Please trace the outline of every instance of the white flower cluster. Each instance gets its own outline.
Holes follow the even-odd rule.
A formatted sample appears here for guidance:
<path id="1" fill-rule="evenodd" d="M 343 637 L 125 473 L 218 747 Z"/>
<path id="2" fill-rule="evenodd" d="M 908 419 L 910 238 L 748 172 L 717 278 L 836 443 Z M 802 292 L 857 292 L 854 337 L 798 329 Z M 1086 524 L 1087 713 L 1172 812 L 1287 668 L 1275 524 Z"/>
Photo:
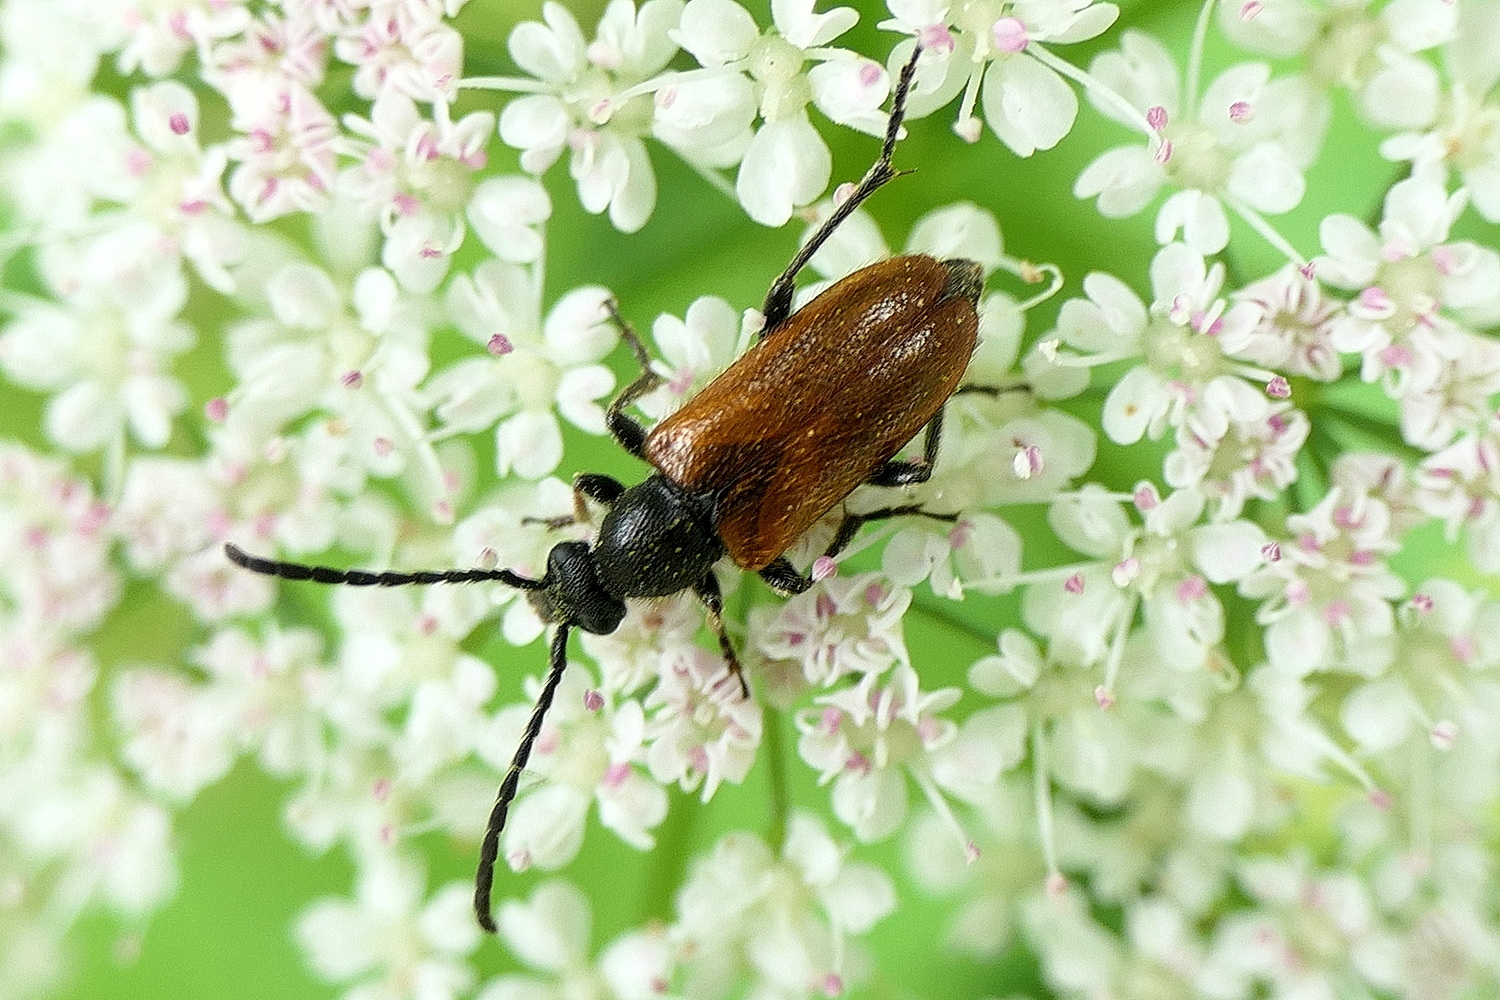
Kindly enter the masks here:
<path id="1" fill-rule="evenodd" d="M 1500 883 L 1491 858 L 1500 785 L 1500 5 L 1492 0 L 1205 0 L 1178 51 L 1097 0 L 891 0 L 878 12 L 773 0 L 766 19 L 732 0 L 609 0 L 592 31 L 551 0 L 509 30 L 510 76 L 467 76 L 461 0 L 0 0 L 0 377 L 0 997 L 47 996 L 67 974 L 75 924 L 103 910 L 134 939 L 181 881 L 173 824 L 209 788 L 248 766 L 283 784 L 285 834 L 308 852 L 342 851 L 355 866 L 348 892 L 308 901 L 292 928 L 310 971 L 355 998 L 801 998 L 957 991 L 907 975 L 903 955 L 940 967 L 936 943 L 985 960 L 1024 948 L 1042 979 L 1002 983 L 1005 994 L 1116 1000 L 1493 996 L 1500 987 Z M 575 641 L 500 842 L 497 920 L 512 970 L 490 976 L 466 884 L 445 877 L 425 834 L 475 845 L 543 684 L 493 663 L 547 631 L 532 604 L 502 584 L 404 589 L 282 587 L 228 563 L 222 546 L 376 567 L 498 566 L 538 579 L 556 542 L 590 538 L 582 500 L 556 473 L 578 471 L 625 368 L 610 289 L 549 284 L 554 204 L 544 181 L 564 157 L 582 208 L 627 235 L 651 225 L 664 156 L 762 226 L 827 220 L 850 195 L 833 190 L 832 126 L 883 136 L 894 79 L 918 48 L 908 116 L 954 115 L 938 141 L 1026 157 L 1056 148 L 1084 121 L 1137 140 L 1082 156 L 1073 194 L 1096 202 L 1102 227 L 1153 208 L 1155 241 L 1128 271 L 1067 274 L 1079 291 L 1036 320 L 1065 275 L 1010 254 L 991 210 L 961 201 L 917 218 L 902 252 L 974 260 L 986 275 L 978 349 L 945 412 L 940 457 L 923 485 L 860 488 L 786 553 L 812 589 L 781 601 L 726 561 L 715 569 L 750 695 L 712 644 L 692 595 L 632 603 L 618 631 Z M 649 324 L 658 384 L 631 403 L 647 419 L 667 417 L 749 348 L 765 316 L 704 286 Z M 812 258 L 798 302 L 890 252 L 876 201 L 853 212 Z M 628 881 L 510 874 L 570 867 L 602 837 L 653 856 L 642 905 L 620 901 Z M 1331 156 L 1395 165 L 1369 210 L 1311 180 Z M 916 890 L 944 899 L 944 928 L 905 912 Z M 823 554 L 849 514 L 871 520 L 837 559 Z M 1268 273 L 1244 273 L 1241 240 L 1277 257 Z M 906 851 L 899 879 L 875 864 L 882 840 Z M 607 913 L 613 940 L 593 950 L 592 913 Z M 1085 68 L 1063 57 L 1080 41 L 1097 52 Z M 912 621 L 949 645 L 907 643 Z"/>

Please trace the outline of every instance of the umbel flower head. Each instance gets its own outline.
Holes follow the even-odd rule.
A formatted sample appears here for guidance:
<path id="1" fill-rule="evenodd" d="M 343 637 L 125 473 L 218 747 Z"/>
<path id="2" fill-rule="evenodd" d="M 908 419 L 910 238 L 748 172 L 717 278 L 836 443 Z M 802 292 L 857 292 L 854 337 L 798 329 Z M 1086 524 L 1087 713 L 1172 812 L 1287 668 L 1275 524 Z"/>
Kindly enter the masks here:
<path id="1" fill-rule="evenodd" d="M 1490 0 L 1212 0 L 1186 5 L 1063 0 L 604 0 L 573 2 L 0 0 L 0 997 L 154 997 L 186 981 L 208 995 L 434 1000 L 1027 996 L 1060 1000 L 1463 1000 L 1500 995 L 1500 809 L 1500 5 Z M 614 492 L 653 472 L 609 438 L 676 414 L 794 309 L 894 252 L 972 262 L 978 341 L 936 430 L 890 454 L 892 473 L 843 497 L 770 568 L 789 598 L 725 557 L 683 594 L 629 601 L 614 632 L 567 636 L 571 608 L 504 582 L 544 580 L 554 552 L 589 551 Z M 750 449 L 813 429 L 812 460 L 753 459 L 735 484 L 766 488 L 831 470 L 911 395 L 879 392 L 836 414 L 827 402 L 905 363 L 895 345 L 850 356 L 850 321 L 834 316 L 819 348 L 855 373 L 768 416 L 723 404 Z M 471 569 L 475 584 L 330 590 L 250 573 L 225 558 L 225 543 L 264 558 L 368 570 Z M 503 779 L 515 796 L 494 846 L 493 939 L 475 923 L 469 874 Z M 907 116 L 885 147 L 897 177 L 857 184 L 886 136 L 898 90 Z M 766 296 L 803 240 L 796 287 Z"/>

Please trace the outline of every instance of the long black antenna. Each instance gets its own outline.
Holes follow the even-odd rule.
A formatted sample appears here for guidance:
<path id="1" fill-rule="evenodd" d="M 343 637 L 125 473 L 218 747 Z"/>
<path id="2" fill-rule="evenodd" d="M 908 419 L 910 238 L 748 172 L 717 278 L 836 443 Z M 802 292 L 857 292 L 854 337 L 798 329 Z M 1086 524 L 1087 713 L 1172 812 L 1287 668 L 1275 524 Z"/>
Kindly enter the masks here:
<path id="1" fill-rule="evenodd" d="M 540 581 L 518 575 L 507 569 L 483 569 L 398 572 L 372 572 L 357 570 L 340 570 L 328 567 L 267 559 L 251 555 L 231 543 L 226 543 L 224 548 L 227 558 L 238 566 L 256 573 L 296 581 L 308 581 L 331 585 L 374 586 L 391 586 L 498 581 L 523 590 L 541 589 Z"/>
<path id="2" fill-rule="evenodd" d="M 567 664 L 566 648 L 570 625 L 562 623 L 557 628 L 552 640 L 549 672 L 512 761 L 500 785 L 483 840 L 477 869 L 474 902 L 475 913 L 482 928 L 491 934 L 496 932 L 491 900 L 495 863 L 498 856 L 500 835 L 506 822 L 509 808 L 517 793 L 519 782 Z"/>
<path id="3" fill-rule="evenodd" d="M 804 243 L 768 291 L 762 310 L 766 320 L 760 336 L 766 336 L 790 316 L 795 277 L 839 226 L 866 200 L 879 189 L 898 175 L 892 161 L 906 111 L 906 105 L 917 64 L 923 50 L 919 44 L 900 71 L 880 155 L 847 199 L 836 205 L 832 213 Z"/>

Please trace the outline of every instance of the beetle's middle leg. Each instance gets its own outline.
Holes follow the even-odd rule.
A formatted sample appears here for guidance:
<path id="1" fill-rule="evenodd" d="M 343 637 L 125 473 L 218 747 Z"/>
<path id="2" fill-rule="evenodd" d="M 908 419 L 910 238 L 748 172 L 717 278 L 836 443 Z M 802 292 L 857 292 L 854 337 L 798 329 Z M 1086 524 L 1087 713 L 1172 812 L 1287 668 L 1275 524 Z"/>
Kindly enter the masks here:
<path id="1" fill-rule="evenodd" d="M 640 423 L 625 413 L 624 408 L 638 398 L 661 385 L 664 379 L 651 369 L 649 356 L 641 340 L 630 324 L 622 317 L 614 300 L 609 298 L 605 304 L 610 320 L 619 329 L 621 338 L 629 346 L 641 369 L 641 374 L 621 391 L 610 404 L 606 412 L 606 426 L 620 446 L 632 455 L 645 461 L 644 448 L 646 432 Z"/>
<path id="2" fill-rule="evenodd" d="M 848 198 L 836 206 L 832 213 L 799 250 L 785 269 L 772 284 L 762 307 L 764 324 L 759 336 L 763 340 L 784 323 L 791 313 L 795 277 L 846 218 L 881 187 L 899 175 L 891 163 L 905 113 L 905 106 L 916 64 L 922 50 L 919 45 L 901 71 L 893 97 L 891 111 L 880 155 Z"/>
<path id="3" fill-rule="evenodd" d="M 722 616 L 723 606 L 723 597 L 717 579 L 711 570 L 693 588 L 696 595 L 706 608 L 709 626 L 716 636 L 723 656 L 733 676 L 738 680 L 742 695 L 745 699 L 750 696 L 748 685 L 733 645 L 726 632 Z"/>

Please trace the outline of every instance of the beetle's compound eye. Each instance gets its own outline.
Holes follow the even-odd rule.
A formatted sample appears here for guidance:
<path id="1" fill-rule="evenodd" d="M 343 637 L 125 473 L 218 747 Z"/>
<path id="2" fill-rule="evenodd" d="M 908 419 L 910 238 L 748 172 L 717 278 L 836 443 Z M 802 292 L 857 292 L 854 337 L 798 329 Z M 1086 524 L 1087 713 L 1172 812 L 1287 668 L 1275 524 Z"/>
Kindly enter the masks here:
<path id="1" fill-rule="evenodd" d="M 586 542 L 570 541 L 555 545 L 548 557 L 548 569 L 541 588 L 527 592 L 528 598 L 542 620 L 549 623 L 568 622 L 594 634 L 609 634 L 617 629 L 626 612 L 623 601 L 607 593 L 602 587 L 595 572 L 593 557 Z"/>

